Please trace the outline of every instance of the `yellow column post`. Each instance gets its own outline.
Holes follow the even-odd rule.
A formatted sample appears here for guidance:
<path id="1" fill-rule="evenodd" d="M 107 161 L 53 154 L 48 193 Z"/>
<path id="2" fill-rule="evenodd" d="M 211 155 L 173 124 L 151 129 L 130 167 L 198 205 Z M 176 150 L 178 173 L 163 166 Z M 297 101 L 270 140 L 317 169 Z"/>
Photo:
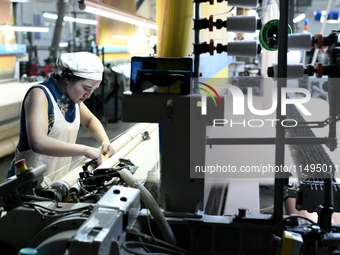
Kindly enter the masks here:
<path id="1" fill-rule="evenodd" d="M 157 0 L 157 23 L 159 28 L 158 33 L 158 42 L 157 55 L 160 57 L 182 57 L 186 56 L 191 53 L 192 46 L 191 44 L 193 28 L 192 22 L 193 20 L 193 5 L 192 1 L 174 0 Z"/>
<path id="2" fill-rule="evenodd" d="M 174 0 L 157 0 L 157 16 L 158 34 L 157 53 L 157 57 L 183 57 L 188 56 L 192 52 L 193 24 L 193 5 L 192 1 Z M 165 92 L 165 90 L 169 92 L 178 92 L 180 87 L 176 85 L 172 86 L 170 91 L 161 87 L 157 87 L 159 92 Z M 176 69 L 176 66 L 171 66 L 170 69 Z"/>

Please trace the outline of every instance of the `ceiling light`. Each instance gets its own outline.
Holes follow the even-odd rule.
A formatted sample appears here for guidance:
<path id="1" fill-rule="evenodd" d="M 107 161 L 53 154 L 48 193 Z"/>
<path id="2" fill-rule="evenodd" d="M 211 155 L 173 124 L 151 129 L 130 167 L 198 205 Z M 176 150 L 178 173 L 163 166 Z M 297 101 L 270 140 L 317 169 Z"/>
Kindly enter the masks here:
<path id="1" fill-rule="evenodd" d="M 59 47 L 63 48 L 64 47 L 68 47 L 69 43 L 67 42 L 61 42 L 60 44 L 59 42 Z"/>
<path id="2" fill-rule="evenodd" d="M 306 16 L 305 13 L 303 13 L 299 15 L 293 19 L 293 23 L 297 23 L 305 19 Z"/>
<path id="3" fill-rule="evenodd" d="M 86 2 L 86 7 L 84 11 L 90 13 L 104 17 L 112 19 L 131 24 L 139 26 L 156 30 L 158 29 L 158 27 L 155 21 L 148 19 L 126 12 L 123 11 L 116 8 L 95 2 L 88 0 Z"/>
<path id="4" fill-rule="evenodd" d="M 4 25 L 0 25 L 0 30 L 10 30 L 20 32 L 48 32 L 49 30 L 50 29 L 46 27 L 42 27 L 24 26 L 14 26 Z"/>
<path id="5" fill-rule="evenodd" d="M 75 22 L 77 23 L 86 24 L 93 25 L 97 25 L 98 23 L 98 21 L 96 20 L 85 19 L 79 18 L 75 18 Z"/>
<path id="6" fill-rule="evenodd" d="M 55 14 L 44 12 L 43 15 L 43 17 L 51 19 L 56 19 L 59 17 L 57 16 L 59 15 Z"/>
<path id="7" fill-rule="evenodd" d="M 64 21 L 80 23 L 82 24 L 97 25 L 98 23 L 98 21 L 97 20 L 85 19 L 77 18 L 66 16 L 64 16 Z M 43 17 L 51 19 L 55 19 L 55 21 L 58 17 L 58 15 L 51 13 L 44 12 L 43 15 Z"/>
<path id="8" fill-rule="evenodd" d="M 32 1 L 30 0 L 10 0 L 10 2 L 14 2 L 27 3 Z"/>

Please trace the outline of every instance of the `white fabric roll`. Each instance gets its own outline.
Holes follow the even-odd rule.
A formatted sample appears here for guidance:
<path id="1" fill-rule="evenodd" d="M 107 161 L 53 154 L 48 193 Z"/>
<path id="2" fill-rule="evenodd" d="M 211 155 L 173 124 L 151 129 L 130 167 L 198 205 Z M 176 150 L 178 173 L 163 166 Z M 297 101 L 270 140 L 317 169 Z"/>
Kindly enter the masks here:
<path id="1" fill-rule="evenodd" d="M 0 158 L 4 157 L 5 156 L 9 155 L 14 152 L 19 140 L 19 136 L 15 136 L 6 139 L 2 141 L 0 141 Z"/>
<path id="2" fill-rule="evenodd" d="M 119 158 L 123 157 L 129 152 L 139 143 L 142 141 L 141 133 L 142 133 L 146 130 L 152 126 L 151 130 L 154 130 L 159 124 L 141 123 L 135 125 L 132 129 L 125 133 L 120 137 L 116 140 L 112 142 L 112 144 L 116 152 L 113 156 L 105 161 L 99 168 L 108 168 L 113 166 L 119 162 Z M 70 172 L 61 178 L 61 180 L 65 180 L 67 182 L 72 186 L 76 185 L 77 181 L 79 177 L 79 174 L 82 170 L 82 166 L 80 165 L 71 170 Z"/>
<path id="3" fill-rule="evenodd" d="M 0 126 L 0 141 L 2 141 L 11 137 L 18 136 L 20 131 L 20 120 L 18 119 L 12 122 L 9 122 Z"/>

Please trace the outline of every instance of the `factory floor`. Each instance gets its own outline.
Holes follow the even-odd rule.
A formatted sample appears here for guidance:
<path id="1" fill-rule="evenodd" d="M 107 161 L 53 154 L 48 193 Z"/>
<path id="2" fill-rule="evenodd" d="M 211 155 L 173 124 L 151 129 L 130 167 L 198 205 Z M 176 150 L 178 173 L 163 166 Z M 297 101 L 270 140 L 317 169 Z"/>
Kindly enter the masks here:
<path id="1" fill-rule="evenodd" d="M 272 209 L 274 192 L 273 186 L 259 186 L 260 198 L 260 207 L 262 213 L 272 213 Z M 110 139 L 114 138 L 133 126 L 136 123 L 128 123 L 120 121 L 114 123 L 107 123 L 103 125 Z M 81 125 L 78 136 L 77 143 L 83 144 L 96 147 L 101 146 Z M 13 154 L 7 156 L 0 159 L 0 180 L 4 180 L 6 176 L 9 167 L 14 156 Z M 73 160 L 76 161 L 77 159 Z"/>

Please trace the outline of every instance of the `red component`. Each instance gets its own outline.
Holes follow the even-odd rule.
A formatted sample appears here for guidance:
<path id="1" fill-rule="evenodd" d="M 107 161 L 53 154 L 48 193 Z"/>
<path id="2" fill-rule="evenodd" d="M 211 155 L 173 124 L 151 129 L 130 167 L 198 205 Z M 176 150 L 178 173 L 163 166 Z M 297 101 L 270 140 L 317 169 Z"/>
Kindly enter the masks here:
<path id="1" fill-rule="evenodd" d="M 52 73 L 53 73 L 54 68 L 54 64 L 48 63 L 50 64 L 46 64 L 43 68 L 41 68 L 40 72 L 45 76 L 43 77 L 47 77 Z"/>
<path id="2" fill-rule="evenodd" d="M 213 31 L 213 17 L 211 14 L 209 17 L 209 24 L 208 25 L 209 31 Z"/>
<path id="3" fill-rule="evenodd" d="M 15 165 L 16 167 L 20 167 L 24 165 L 25 165 L 25 159 L 21 159 L 17 161 L 16 160 Z"/>
<path id="4" fill-rule="evenodd" d="M 210 55 L 214 55 L 214 49 L 215 51 L 214 42 L 211 38 L 209 45 L 209 51 Z"/>
<path id="5" fill-rule="evenodd" d="M 317 49 L 321 49 L 323 46 L 323 35 L 321 34 L 315 34 L 314 37 L 316 42 L 315 46 Z"/>
<path id="6" fill-rule="evenodd" d="M 38 76 L 38 65 L 36 64 L 31 64 L 29 68 L 28 75 L 29 76 Z"/>
<path id="7" fill-rule="evenodd" d="M 281 238 L 277 236 L 274 234 L 273 235 L 271 241 L 271 246 L 274 247 L 279 247 L 281 244 Z"/>
<path id="8" fill-rule="evenodd" d="M 316 77 L 318 78 L 322 78 L 323 72 L 323 70 L 322 63 L 315 63 L 314 68 L 316 72 Z"/>
<path id="9" fill-rule="evenodd" d="M 110 83 L 110 88 L 114 88 L 116 86 L 112 83 Z"/>

